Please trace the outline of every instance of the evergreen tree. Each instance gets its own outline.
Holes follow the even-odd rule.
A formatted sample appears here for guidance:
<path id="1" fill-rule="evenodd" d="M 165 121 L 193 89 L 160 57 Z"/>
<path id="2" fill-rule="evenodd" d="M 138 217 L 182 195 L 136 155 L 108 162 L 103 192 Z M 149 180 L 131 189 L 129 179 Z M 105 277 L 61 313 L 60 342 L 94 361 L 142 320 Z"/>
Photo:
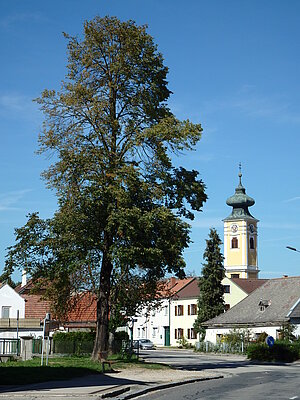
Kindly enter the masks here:
<path id="1" fill-rule="evenodd" d="M 198 302 L 198 313 L 197 318 L 194 324 L 194 328 L 200 335 L 201 340 L 204 340 L 205 334 L 205 330 L 201 324 L 206 321 L 220 314 L 225 310 L 223 297 L 224 289 L 222 283 L 225 273 L 223 262 L 224 258 L 221 252 L 220 246 L 222 242 L 215 229 L 210 229 L 209 238 L 206 242 L 207 244 L 203 257 L 207 261 L 203 264 L 202 275 L 199 279 L 199 283 L 198 283 L 200 291 Z"/>

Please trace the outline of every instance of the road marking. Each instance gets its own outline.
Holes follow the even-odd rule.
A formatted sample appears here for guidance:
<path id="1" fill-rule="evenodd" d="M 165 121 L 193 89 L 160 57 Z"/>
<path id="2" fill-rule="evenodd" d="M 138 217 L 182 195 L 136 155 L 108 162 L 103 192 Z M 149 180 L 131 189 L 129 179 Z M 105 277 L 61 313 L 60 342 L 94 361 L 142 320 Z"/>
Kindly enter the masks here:
<path id="1" fill-rule="evenodd" d="M 290 400 L 293 400 L 298 398 L 298 396 L 293 396 L 295 397 L 291 397 Z"/>

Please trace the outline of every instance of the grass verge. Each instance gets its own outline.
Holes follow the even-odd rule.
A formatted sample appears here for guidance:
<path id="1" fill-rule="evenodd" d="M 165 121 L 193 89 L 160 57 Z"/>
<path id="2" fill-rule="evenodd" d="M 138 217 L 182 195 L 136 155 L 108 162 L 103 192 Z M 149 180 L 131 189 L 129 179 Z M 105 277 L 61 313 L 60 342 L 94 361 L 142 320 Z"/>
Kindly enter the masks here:
<path id="1" fill-rule="evenodd" d="M 70 357 L 61 357 L 49 358 L 48 366 L 40 366 L 41 361 L 40 358 L 36 358 L 26 361 L 13 361 L 0 364 L 0 379 L 1 385 L 19 385 L 44 382 L 54 380 L 64 380 L 94 374 L 102 374 L 102 364 L 91 360 L 90 357 L 80 357 L 72 356 Z M 134 359 L 124 360 L 117 357 L 119 356 L 114 356 L 110 358 L 114 361 L 113 368 L 117 370 L 129 368 L 165 369 L 169 367 L 164 365 L 152 363 L 146 363 L 140 360 Z"/>

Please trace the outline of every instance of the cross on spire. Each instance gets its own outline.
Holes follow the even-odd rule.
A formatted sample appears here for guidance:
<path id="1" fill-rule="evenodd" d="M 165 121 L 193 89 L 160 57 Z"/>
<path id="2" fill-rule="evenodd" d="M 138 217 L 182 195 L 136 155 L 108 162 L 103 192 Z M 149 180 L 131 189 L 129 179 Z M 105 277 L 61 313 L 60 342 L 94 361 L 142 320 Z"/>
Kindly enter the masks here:
<path id="1" fill-rule="evenodd" d="M 239 184 L 241 185 L 242 184 L 241 180 L 242 174 L 241 169 L 242 171 L 242 165 L 240 161 L 239 164 L 239 175 L 238 173 L 239 179 Z"/>

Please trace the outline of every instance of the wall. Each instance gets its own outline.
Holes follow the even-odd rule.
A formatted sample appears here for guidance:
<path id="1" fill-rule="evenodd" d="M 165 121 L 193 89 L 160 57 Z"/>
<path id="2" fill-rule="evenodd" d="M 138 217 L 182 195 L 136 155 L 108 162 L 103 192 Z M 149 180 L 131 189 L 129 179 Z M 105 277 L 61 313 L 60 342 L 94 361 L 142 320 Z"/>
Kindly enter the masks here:
<path id="1" fill-rule="evenodd" d="M 230 293 L 224 293 L 224 300 L 225 304 L 229 304 L 231 308 L 242 300 L 246 297 L 247 297 L 247 293 L 245 292 L 237 285 L 230 279 L 226 277 L 222 280 L 222 284 L 225 285 L 230 286 Z"/>
<path id="2" fill-rule="evenodd" d="M 193 339 L 188 339 L 188 329 L 193 329 L 193 325 L 198 315 L 188 315 L 188 306 L 193 304 L 197 304 L 197 298 L 190 298 L 188 299 L 183 299 L 173 300 L 171 303 L 171 317 L 170 338 L 171 346 L 178 346 L 178 339 L 175 338 L 175 329 L 183 329 L 183 335 L 188 342 L 194 345 L 197 341 L 197 338 Z M 175 315 L 175 307 L 183 306 L 183 315 Z"/>
<path id="3" fill-rule="evenodd" d="M 136 320 L 134 324 L 133 335 L 134 340 L 145 338 L 149 339 L 157 346 L 165 346 L 165 329 L 169 327 L 169 300 L 163 299 L 160 304 L 160 308 L 151 310 L 148 314 L 146 306 L 140 314 L 134 317 Z"/>
<path id="4" fill-rule="evenodd" d="M 224 335 L 228 333 L 230 333 L 228 332 L 234 329 L 232 328 L 211 328 L 206 330 L 206 334 L 205 341 L 208 341 L 215 344 L 217 343 L 217 335 Z M 276 340 L 277 336 L 277 332 L 280 328 L 280 326 L 271 326 L 267 327 L 263 326 L 265 327 L 255 327 L 248 329 L 254 334 L 252 335 L 263 333 L 261 332 L 266 332 L 268 335 L 273 336 Z"/>
<path id="5" fill-rule="evenodd" d="M 12 318 L 17 318 L 17 310 L 19 310 L 19 318 L 25 318 L 25 300 L 13 289 L 8 285 L 6 283 L 4 286 L 0 288 L 0 318 L 2 318 L 2 307 L 5 306 L 9 306 L 10 308 L 10 312 L 9 317 Z"/>

